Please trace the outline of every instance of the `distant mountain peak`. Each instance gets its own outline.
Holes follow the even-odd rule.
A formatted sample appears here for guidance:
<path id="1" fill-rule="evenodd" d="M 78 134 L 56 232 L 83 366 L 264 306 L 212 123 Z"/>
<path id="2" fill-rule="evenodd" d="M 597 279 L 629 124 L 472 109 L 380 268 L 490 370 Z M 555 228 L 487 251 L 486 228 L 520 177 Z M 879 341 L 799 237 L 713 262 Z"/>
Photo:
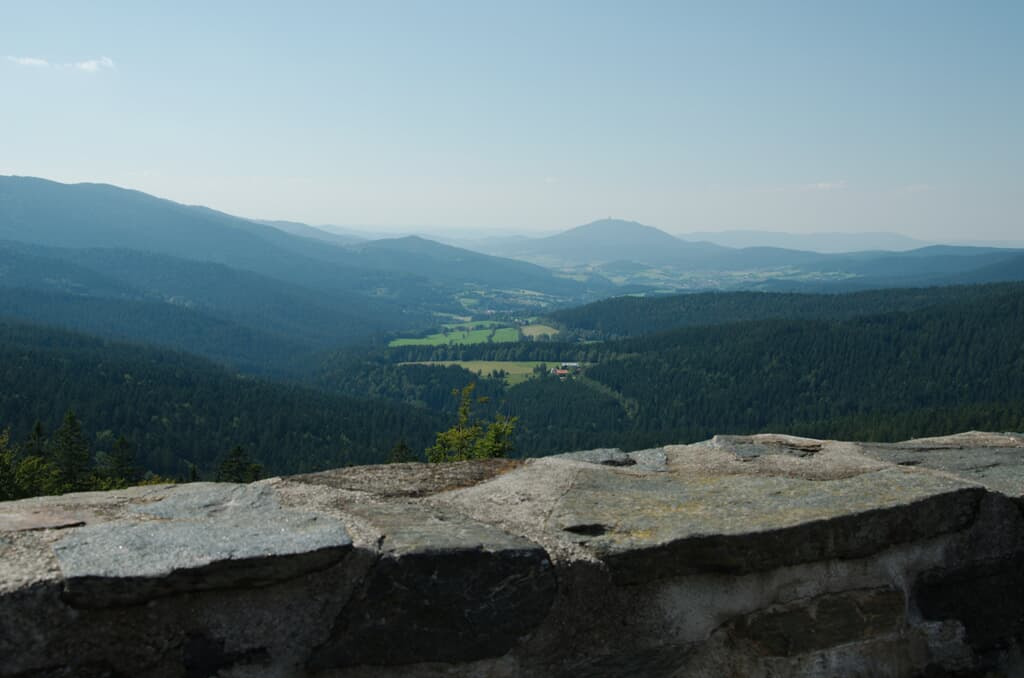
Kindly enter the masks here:
<path id="1" fill-rule="evenodd" d="M 700 256 L 699 252 L 708 248 L 719 249 L 715 246 L 699 243 L 688 243 L 660 229 L 634 221 L 611 218 L 605 218 L 576 227 L 555 235 L 534 240 L 519 248 L 535 256 L 547 256 L 569 262 L 583 264 L 629 260 L 628 261 L 656 264 L 685 261 L 687 257 Z"/>
<path id="2" fill-rule="evenodd" d="M 661 245 L 675 248 L 682 244 L 681 240 L 663 230 L 634 221 L 606 218 L 576 227 L 541 240 L 547 242 L 577 242 L 581 245 L 596 245 L 616 248 L 620 247 L 633 248 L 641 244 L 647 247 Z"/>
<path id="3" fill-rule="evenodd" d="M 609 217 L 578 226 L 553 237 L 557 237 L 572 234 L 595 234 L 599 233 L 614 236 L 641 233 L 649 235 L 657 235 L 675 239 L 675 237 L 660 229 L 634 221 L 614 218 Z"/>

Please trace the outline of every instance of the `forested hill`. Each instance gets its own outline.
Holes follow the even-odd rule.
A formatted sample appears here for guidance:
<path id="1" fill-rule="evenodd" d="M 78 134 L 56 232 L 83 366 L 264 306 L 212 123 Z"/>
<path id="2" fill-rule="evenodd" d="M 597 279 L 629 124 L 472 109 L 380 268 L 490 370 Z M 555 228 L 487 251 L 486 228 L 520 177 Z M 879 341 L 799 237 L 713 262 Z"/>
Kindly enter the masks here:
<path id="1" fill-rule="evenodd" d="M 886 289 L 843 294 L 812 294 L 753 292 L 715 292 L 676 295 L 665 297 L 618 297 L 552 313 L 549 317 L 555 323 L 579 337 L 591 339 L 609 339 L 657 333 L 677 328 L 769 319 L 844 319 L 894 311 L 910 311 L 951 303 L 982 301 L 994 294 L 1024 290 L 1024 283 L 1006 283 L 995 285 Z"/>
<path id="2" fill-rule="evenodd" d="M 352 398 L 242 377 L 204 360 L 176 352 L 103 341 L 77 334 L 25 325 L 0 323 L 0 430 L 10 427 L 12 440 L 24 440 L 37 419 L 52 433 L 67 410 L 75 411 L 97 452 L 123 434 L 136 446 L 139 466 L 162 475 L 183 476 L 194 463 L 203 477 L 210 477 L 222 457 L 234 446 L 240 446 L 270 474 L 293 473 L 357 463 L 384 462 L 389 450 L 403 437 L 413 449 L 423 449 L 444 426 L 439 416 L 402 404 Z"/>
<path id="3" fill-rule="evenodd" d="M 120 249 L 60 249 L 0 241 L 0 317 L 36 324 L 45 324 L 113 339 L 142 342 L 183 350 L 234 366 L 251 373 L 285 372 L 296 357 L 341 345 L 368 341 L 384 332 L 426 325 L 434 320 L 427 312 L 409 312 L 385 300 L 372 302 L 357 295 L 343 297 L 284 283 L 267 277 L 217 264 Z"/>
<path id="4" fill-rule="evenodd" d="M 745 433 L 771 430 L 825 437 L 883 440 L 948 433 L 965 429 L 1024 430 L 1024 289 L 1018 284 L 941 291 L 920 291 L 932 300 L 949 294 L 945 304 L 842 319 L 769 319 L 677 329 L 654 335 L 588 344 L 529 342 L 490 345 L 383 349 L 326 363 L 315 381 L 322 391 L 246 378 L 204 360 L 181 353 L 103 341 L 78 334 L 0 322 L 0 430 L 10 426 L 13 441 L 25 440 L 37 418 L 52 433 L 67 410 L 75 410 L 97 452 L 123 434 L 136 445 L 141 466 L 164 475 L 184 476 L 192 463 L 208 478 L 227 452 L 238 444 L 269 473 L 289 473 L 355 463 L 381 462 L 402 438 L 418 454 L 451 424 L 452 389 L 480 380 L 477 393 L 491 399 L 478 410 L 485 417 L 497 412 L 517 416 L 516 454 L 537 455 L 584 448 L 616 446 L 631 448 L 699 440 L 718 433 Z M 582 373 L 564 381 L 546 375 L 512 387 L 455 367 L 397 364 L 406 360 L 490 359 L 582 362 Z"/>
<path id="5" fill-rule="evenodd" d="M 587 363 L 580 378 L 563 381 L 550 377 L 513 387 L 501 395 L 510 413 L 521 417 L 520 450 L 533 454 L 561 451 L 574 447 L 617 446 L 628 448 L 701 440 L 718 433 L 784 432 L 849 439 L 892 440 L 972 429 L 1024 431 L 1024 290 L 1018 285 L 988 287 L 954 301 L 914 311 L 898 311 L 840 320 L 764 320 L 679 329 L 650 336 L 591 344 L 541 343 L 502 346 L 432 347 L 393 350 L 392 360 L 437 359 L 576 361 Z"/>
<path id="6" fill-rule="evenodd" d="M 837 437 L 880 439 L 980 428 L 1024 430 L 1024 295 L 1018 289 L 958 303 L 907 313 L 897 312 L 842 321 L 775 320 L 679 330 L 661 335 L 616 342 L 617 357 L 590 368 L 588 376 L 639 406 L 636 425 L 645 431 L 637 440 L 698 439 L 722 431 L 738 432 L 774 430 Z"/>
<path id="7" fill-rule="evenodd" d="M 216 263 L 347 300 L 390 301 L 396 314 L 405 308 L 457 311 L 464 307 L 456 301 L 469 285 L 495 291 L 516 287 L 565 300 L 588 297 L 587 286 L 530 263 L 494 257 L 417 238 L 403 238 L 345 244 L 299 236 L 274 227 L 201 207 L 183 205 L 139 192 L 101 184 L 62 184 L 37 178 L 0 176 L 0 239 L 51 248 L 90 249 L 118 249 L 154 253 L 179 259 Z"/>
<path id="8" fill-rule="evenodd" d="M 303 363 L 314 349 L 301 334 L 289 336 L 243 325 L 209 312 L 156 301 L 94 297 L 66 293 L 25 289 L 1 289 L 0 294 L 0 317 L 11 321 L 37 323 L 121 341 L 137 342 L 181 350 L 238 368 L 251 374 L 286 373 L 289 365 Z"/>

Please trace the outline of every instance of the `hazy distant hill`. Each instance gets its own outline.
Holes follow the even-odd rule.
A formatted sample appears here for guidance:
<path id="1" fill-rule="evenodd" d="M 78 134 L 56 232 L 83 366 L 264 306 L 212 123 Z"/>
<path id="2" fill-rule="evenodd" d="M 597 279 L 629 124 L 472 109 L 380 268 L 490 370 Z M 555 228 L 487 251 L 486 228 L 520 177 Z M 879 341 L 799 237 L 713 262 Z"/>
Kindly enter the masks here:
<path id="1" fill-rule="evenodd" d="M 269 227 L 204 208 L 183 205 L 135 191 L 102 184 L 64 184 L 36 178 L 0 176 L 0 238 L 58 247 L 113 247 L 165 253 L 190 258 L 217 260 L 225 258 L 241 260 L 248 256 L 267 253 L 258 235 L 272 231 Z"/>
<path id="2" fill-rule="evenodd" d="M 509 250 L 505 255 L 531 259 L 546 263 L 564 265 L 599 264 L 624 260 L 654 265 L 688 265 L 710 256 L 716 256 L 728 250 L 709 243 L 686 243 L 661 230 L 635 222 L 615 219 L 605 219 L 574 228 L 556 235 L 507 243 Z"/>
<path id="3" fill-rule="evenodd" d="M 577 281 L 557 277 L 548 269 L 531 263 L 487 255 L 440 243 L 417 236 L 407 236 L 399 238 L 375 240 L 354 245 L 349 248 L 358 253 L 363 264 L 383 270 L 406 270 L 457 285 L 475 281 L 484 281 L 496 288 L 524 288 L 571 296 L 581 295 L 584 287 Z"/>
<path id="4" fill-rule="evenodd" d="M 307 286 L 338 292 L 378 287 L 387 282 L 393 287 L 404 287 L 403 282 L 392 275 L 385 281 L 371 271 L 362 269 L 342 255 L 343 250 L 312 239 L 297 237 L 274 228 L 201 207 L 186 206 L 139 192 L 100 184 L 61 184 L 40 179 L 20 177 L 0 177 L 0 239 L 67 248 L 114 248 L 153 252 L 188 259 L 215 262 Z"/>
<path id="5" fill-rule="evenodd" d="M 965 272 L 953 278 L 960 284 L 1014 281 L 1024 279 L 1024 253 L 1012 257 L 1000 260 L 977 269 Z"/>
<path id="6" fill-rule="evenodd" d="M 886 242 L 904 251 L 864 250 L 831 255 L 806 248 L 816 243 L 812 237 L 801 250 L 769 246 L 728 247 L 710 242 L 684 240 L 653 227 L 629 221 L 605 219 L 542 238 L 479 241 L 479 245 L 492 247 L 494 252 L 560 268 L 584 270 L 618 279 L 620 284 L 656 290 L 665 288 L 788 289 L 811 291 L 844 291 L 892 286 L 928 285 L 1024 279 L 1024 270 L 1015 275 L 1008 266 L 972 279 L 968 272 L 997 265 L 1020 254 L 1021 250 L 951 246 L 927 246 L 906 250 L 914 241 L 900 237 L 888 238 L 888 234 L 869 234 L 864 245 Z M 821 238 L 838 245 L 840 234 L 821 234 Z M 689 275 L 691 281 L 684 285 L 674 284 Z M 762 242 L 774 242 L 771 233 Z M 800 237 L 794 236 L 790 241 L 799 244 Z"/>
<path id="7" fill-rule="evenodd" d="M 949 284 L 957 282 L 989 282 L 1024 279 L 1024 266 L 1015 274 L 1001 277 L 972 279 L 970 272 L 989 268 L 1020 257 L 1021 251 L 1004 249 L 936 245 L 898 253 L 888 252 L 857 253 L 849 255 L 834 255 L 829 259 L 804 268 L 805 270 L 830 271 L 842 271 L 876 287 Z"/>
<path id="8" fill-rule="evenodd" d="M 851 233 L 810 233 L 804 234 L 773 231 L 739 230 L 716 232 L 704 231 L 679 234 L 682 239 L 696 241 L 704 241 L 732 248 L 763 247 L 771 247 L 814 251 L 820 253 L 836 253 L 870 251 L 903 251 L 924 247 L 932 243 L 895 233 L 879 232 Z"/>
<path id="9" fill-rule="evenodd" d="M 55 256 L 56 249 L 0 240 L 0 288 L 22 288 L 83 295 L 92 295 L 113 298 L 130 298 L 138 294 L 131 286 L 116 280 L 103 271 L 99 272 Z"/>
<path id="10" fill-rule="evenodd" d="M 323 292 L 222 265 L 130 250 L 52 248 L 0 241 L 0 315 L 94 333 L 101 336 L 141 341 L 185 350 L 250 370 L 276 370 L 305 352 L 366 340 L 375 335 L 433 322 L 427 313 L 414 314 L 387 300 L 372 300 L 362 295 Z"/>
<path id="11" fill-rule="evenodd" d="M 690 270 L 709 271 L 796 265 L 819 260 L 823 256 L 812 252 L 763 247 L 736 249 L 705 242 L 683 240 L 656 228 L 635 222 L 615 219 L 605 219 L 574 228 L 552 236 L 517 241 L 494 242 L 495 246 L 507 248 L 499 252 L 504 256 L 522 258 L 549 265 L 590 265 L 629 261 L 648 265 Z"/>
<path id="12" fill-rule="evenodd" d="M 384 332 L 423 328 L 440 313 L 506 311 L 531 313 L 619 294 L 708 289 L 790 289 L 828 291 L 1024 278 L 1009 262 L 1022 251 L 989 248 L 929 247 L 903 252 L 857 252 L 838 255 L 774 247 L 729 248 L 707 242 L 690 242 L 636 222 L 607 218 L 548 237 L 495 240 L 503 250 L 489 255 L 413 236 L 356 242 L 303 224 L 282 221 L 272 226 L 107 185 L 65 184 L 25 177 L 0 177 L 0 240 L 51 248 L 49 252 L 21 249 L 22 259 L 0 269 L 0 285 L 56 292 L 178 304 L 242 326 L 316 346 L 329 342 L 356 340 Z M 25 257 L 50 259 L 31 263 Z M 146 259 L 142 253 L 164 257 Z"/>
<path id="13" fill-rule="evenodd" d="M 260 220 L 256 223 L 261 223 L 293 235 L 320 240 L 340 245 L 348 245 L 362 241 L 366 239 L 355 235 L 342 234 L 338 232 L 297 222 L 278 220 Z"/>
<path id="14" fill-rule="evenodd" d="M 87 333 L 93 336 L 184 351 L 254 374 L 291 375 L 307 365 L 312 347 L 304 340 L 245 326 L 211 313 L 154 301 L 92 297 L 53 291 L 8 288 L 0 290 L 0 321 L 28 322 L 55 328 Z"/>
<path id="15" fill-rule="evenodd" d="M 630 221 L 605 219 L 574 228 L 559 234 L 534 241 L 529 247 L 535 252 L 547 252 L 580 263 L 609 262 L 619 260 L 629 260 L 643 263 L 660 264 L 678 263 L 701 255 L 720 255 L 724 249 L 707 243 L 684 243 L 677 238 L 656 228 Z"/>
<path id="16" fill-rule="evenodd" d="M 502 289 L 512 284 L 546 294 L 570 297 L 584 295 L 584 285 L 558 277 L 545 270 L 520 261 L 502 261 L 485 255 L 418 239 L 400 239 L 372 245 L 360 242 L 350 247 L 326 232 L 314 233 L 305 225 L 285 224 L 291 232 L 201 207 L 186 206 L 135 191 L 100 184 L 64 184 L 27 177 L 0 177 L 0 239 L 64 248 L 113 248 L 151 252 L 180 258 L 217 263 L 351 299 L 353 293 L 391 302 L 416 310 L 460 308 L 454 298 L 468 284 Z"/>

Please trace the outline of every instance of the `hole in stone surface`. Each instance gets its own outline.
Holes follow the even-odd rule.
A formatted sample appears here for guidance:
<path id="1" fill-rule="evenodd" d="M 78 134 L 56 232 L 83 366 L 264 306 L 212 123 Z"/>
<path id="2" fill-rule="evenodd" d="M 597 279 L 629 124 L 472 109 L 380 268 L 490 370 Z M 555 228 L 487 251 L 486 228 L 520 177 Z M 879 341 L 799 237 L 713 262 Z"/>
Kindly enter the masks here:
<path id="1" fill-rule="evenodd" d="M 607 459 L 599 463 L 602 465 L 617 467 L 631 466 L 637 463 L 635 460 L 629 457 L 617 458 Z"/>
<path id="2" fill-rule="evenodd" d="M 916 466 L 920 464 L 920 461 L 916 460 L 907 460 L 899 462 L 898 461 L 898 465 L 903 466 Z"/>
<path id="3" fill-rule="evenodd" d="M 584 524 L 565 527 L 564 530 L 575 534 L 577 534 L 588 536 L 599 536 L 605 534 L 608 528 L 605 525 L 595 523 L 591 524 Z"/>
<path id="4" fill-rule="evenodd" d="M 821 444 L 796 444 L 788 443 L 783 445 L 784 452 L 801 458 L 812 457 L 823 449 Z"/>

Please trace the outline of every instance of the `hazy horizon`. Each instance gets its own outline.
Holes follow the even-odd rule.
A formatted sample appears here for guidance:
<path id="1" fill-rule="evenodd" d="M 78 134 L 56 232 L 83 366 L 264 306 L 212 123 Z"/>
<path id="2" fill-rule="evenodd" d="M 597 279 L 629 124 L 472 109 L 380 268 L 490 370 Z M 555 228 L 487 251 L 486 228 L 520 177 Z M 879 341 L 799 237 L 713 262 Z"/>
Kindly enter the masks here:
<path id="1" fill-rule="evenodd" d="M 998 240 L 963 238 L 956 239 L 919 238 L 895 231 L 809 231 L 805 232 L 752 229 L 722 229 L 715 231 L 670 231 L 657 224 L 640 224 L 653 227 L 685 240 L 699 241 L 704 240 L 731 247 L 739 248 L 761 246 L 781 247 L 834 253 L 870 249 L 898 251 L 933 245 L 1024 248 L 1024 240 L 1011 238 Z M 478 228 L 423 224 L 327 224 L 309 223 L 289 218 L 270 219 L 259 216 L 233 213 L 213 205 L 177 201 L 170 197 L 141 192 L 190 207 L 206 208 L 258 223 L 275 224 L 294 224 L 315 228 L 330 233 L 366 239 L 419 236 L 458 246 L 510 238 L 544 238 L 604 220 L 640 223 L 628 217 L 606 216 L 592 219 L 584 223 L 566 225 L 557 229 L 529 230 L 506 227 Z M 69 185 L 80 184 L 108 185 L 127 190 L 142 190 L 103 182 L 56 182 Z M 51 178 L 0 174 L 6 176 L 57 181 Z M 867 238 L 868 244 L 860 245 L 860 238 Z"/>
<path id="2" fill-rule="evenodd" d="M 1013 241 L 1024 224 L 1024 92 L 1019 85 L 1024 5 L 1005 1 L 978 6 L 924 2 L 830 5 L 738 3 L 723 7 L 649 3 L 638 5 L 578 2 L 483 5 L 465 2 L 371 5 L 313 2 L 296 8 L 186 2 L 164 7 L 119 5 L 9 6 L 0 27 L 0 85 L 8 95 L 0 115 L 0 173 L 108 183 L 256 219 L 367 226 L 377 231 L 472 230 L 478 233 L 552 233 L 610 215 L 649 224 L 670 232 L 746 230 L 798 233 L 893 232 L 928 241 Z"/>

